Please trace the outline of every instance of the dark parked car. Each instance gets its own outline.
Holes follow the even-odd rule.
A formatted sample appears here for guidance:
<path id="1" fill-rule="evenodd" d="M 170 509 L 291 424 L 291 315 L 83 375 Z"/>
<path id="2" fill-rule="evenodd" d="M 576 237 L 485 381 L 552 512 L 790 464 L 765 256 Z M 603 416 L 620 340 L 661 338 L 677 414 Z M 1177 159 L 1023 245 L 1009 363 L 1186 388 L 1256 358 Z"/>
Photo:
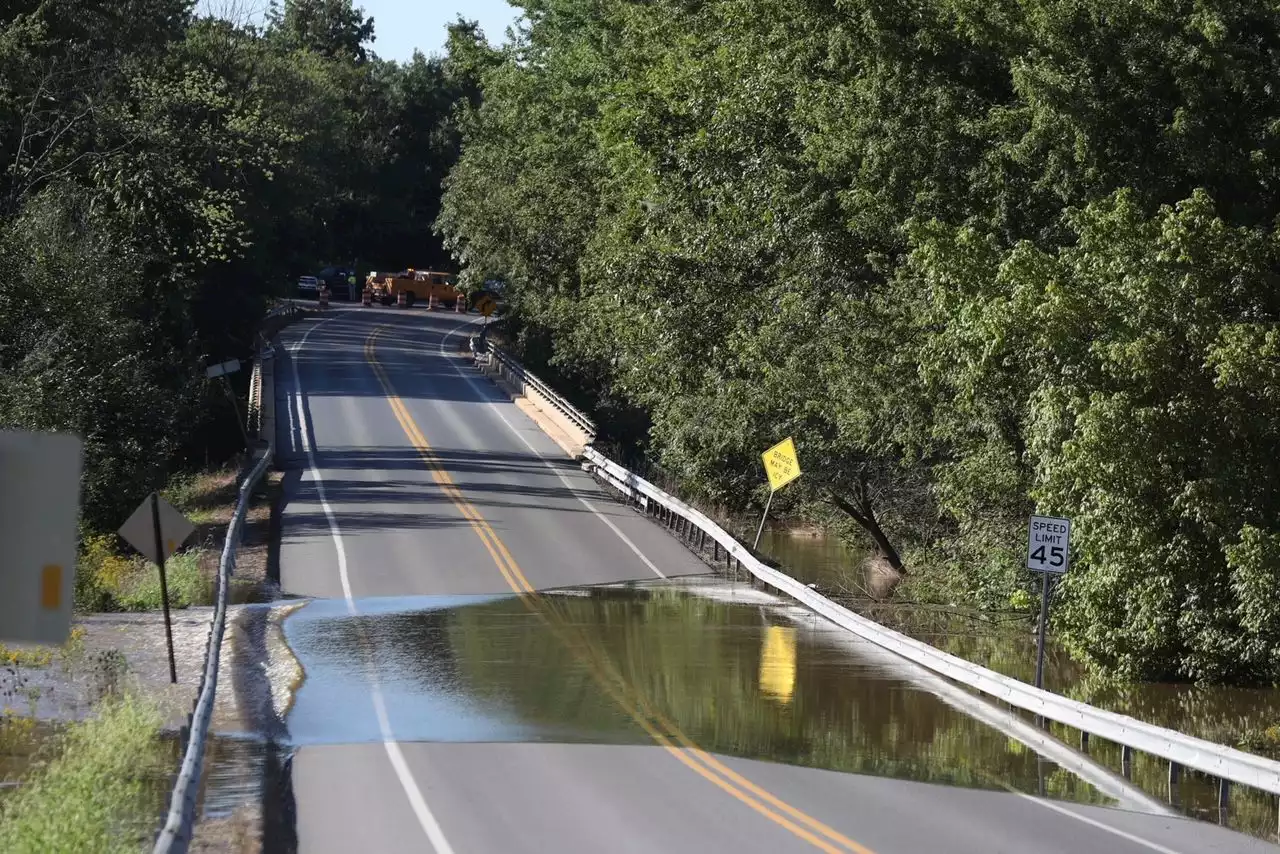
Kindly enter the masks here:
<path id="1" fill-rule="evenodd" d="M 299 279 L 298 288 L 299 296 L 316 299 L 319 286 L 323 285 L 327 286 L 330 292 L 330 298 L 334 300 L 356 300 L 359 296 L 359 280 L 354 286 L 348 280 L 356 274 L 350 268 L 329 266 L 325 268 L 314 276 L 304 276 Z"/>

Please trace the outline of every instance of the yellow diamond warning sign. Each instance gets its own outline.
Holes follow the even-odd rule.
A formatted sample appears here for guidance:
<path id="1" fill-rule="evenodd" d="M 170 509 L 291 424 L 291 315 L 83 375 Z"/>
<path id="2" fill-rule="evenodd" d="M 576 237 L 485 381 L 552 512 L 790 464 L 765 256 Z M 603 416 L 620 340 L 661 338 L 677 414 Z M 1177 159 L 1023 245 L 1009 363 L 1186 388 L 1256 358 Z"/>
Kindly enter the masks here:
<path id="1" fill-rule="evenodd" d="M 801 472 L 794 444 L 792 438 L 788 437 L 762 454 L 762 458 L 772 491 L 778 489 L 800 476 Z"/>

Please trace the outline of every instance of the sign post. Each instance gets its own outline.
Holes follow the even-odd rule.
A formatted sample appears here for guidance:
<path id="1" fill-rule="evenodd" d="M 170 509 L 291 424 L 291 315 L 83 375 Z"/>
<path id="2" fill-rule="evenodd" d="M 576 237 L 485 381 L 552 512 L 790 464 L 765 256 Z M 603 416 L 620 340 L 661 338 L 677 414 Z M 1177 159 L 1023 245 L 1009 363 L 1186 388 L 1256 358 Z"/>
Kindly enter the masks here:
<path id="1" fill-rule="evenodd" d="M 163 614 L 164 618 L 169 668 L 172 685 L 176 683 L 176 665 L 173 644 L 167 586 L 167 575 L 165 565 L 166 554 L 164 550 L 159 509 L 159 495 L 153 491 L 150 498 L 153 525 L 154 547 L 158 565 Z"/>
<path id="2" fill-rule="evenodd" d="M 1032 516 L 1029 525 L 1026 568 L 1042 573 L 1042 597 L 1038 630 L 1037 660 L 1035 678 L 1035 687 L 1043 688 L 1043 668 L 1049 601 L 1049 578 L 1051 574 L 1061 575 L 1067 572 L 1070 560 L 1069 547 L 1071 523 L 1067 518 Z"/>
<path id="3" fill-rule="evenodd" d="M 224 390 L 233 408 L 245 443 L 245 448 L 249 447 L 250 443 L 245 423 L 227 376 L 240 370 L 242 363 L 238 360 L 231 360 L 211 366 L 206 369 L 206 377 L 213 378 L 221 377 L 223 382 Z"/>
<path id="4" fill-rule="evenodd" d="M 798 477 L 802 474 L 792 437 L 788 437 L 763 453 L 762 458 L 771 489 L 753 545 L 753 550 L 757 548 L 774 494 L 779 489 Z"/>
<path id="5" fill-rule="evenodd" d="M 176 683 L 176 670 L 167 587 L 165 561 L 195 532 L 195 527 L 175 508 L 153 492 L 135 511 L 118 531 L 121 537 L 158 566 L 171 683 Z"/>

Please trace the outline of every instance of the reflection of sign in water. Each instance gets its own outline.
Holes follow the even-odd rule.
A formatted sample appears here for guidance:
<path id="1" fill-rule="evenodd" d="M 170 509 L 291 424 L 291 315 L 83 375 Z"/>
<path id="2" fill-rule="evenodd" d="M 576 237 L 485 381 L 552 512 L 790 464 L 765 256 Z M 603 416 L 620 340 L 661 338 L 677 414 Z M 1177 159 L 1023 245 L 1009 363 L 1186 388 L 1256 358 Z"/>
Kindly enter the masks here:
<path id="1" fill-rule="evenodd" d="M 765 452 L 762 457 L 770 485 L 772 490 L 777 490 L 799 476 L 801 472 L 793 440 L 789 436 Z"/>
<path id="2" fill-rule="evenodd" d="M 767 626 L 762 649 L 759 680 L 762 693 L 786 703 L 791 703 L 794 691 L 796 668 L 796 649 L 795 628 L 787 626 Z"/>

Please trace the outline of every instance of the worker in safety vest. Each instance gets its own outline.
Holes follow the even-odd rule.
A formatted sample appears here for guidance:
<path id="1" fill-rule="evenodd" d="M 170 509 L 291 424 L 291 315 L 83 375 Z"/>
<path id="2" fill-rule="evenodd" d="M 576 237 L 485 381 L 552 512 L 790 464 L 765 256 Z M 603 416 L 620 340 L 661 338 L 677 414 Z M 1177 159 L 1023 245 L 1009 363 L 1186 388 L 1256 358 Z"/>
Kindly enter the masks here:
<path id="1" fill-rule="evenodd" d="M 349 291 L 349 300 L 354 301 L 357 291 L 357 278 L 354 271 L 351 271 L 347 279 Z"/>

